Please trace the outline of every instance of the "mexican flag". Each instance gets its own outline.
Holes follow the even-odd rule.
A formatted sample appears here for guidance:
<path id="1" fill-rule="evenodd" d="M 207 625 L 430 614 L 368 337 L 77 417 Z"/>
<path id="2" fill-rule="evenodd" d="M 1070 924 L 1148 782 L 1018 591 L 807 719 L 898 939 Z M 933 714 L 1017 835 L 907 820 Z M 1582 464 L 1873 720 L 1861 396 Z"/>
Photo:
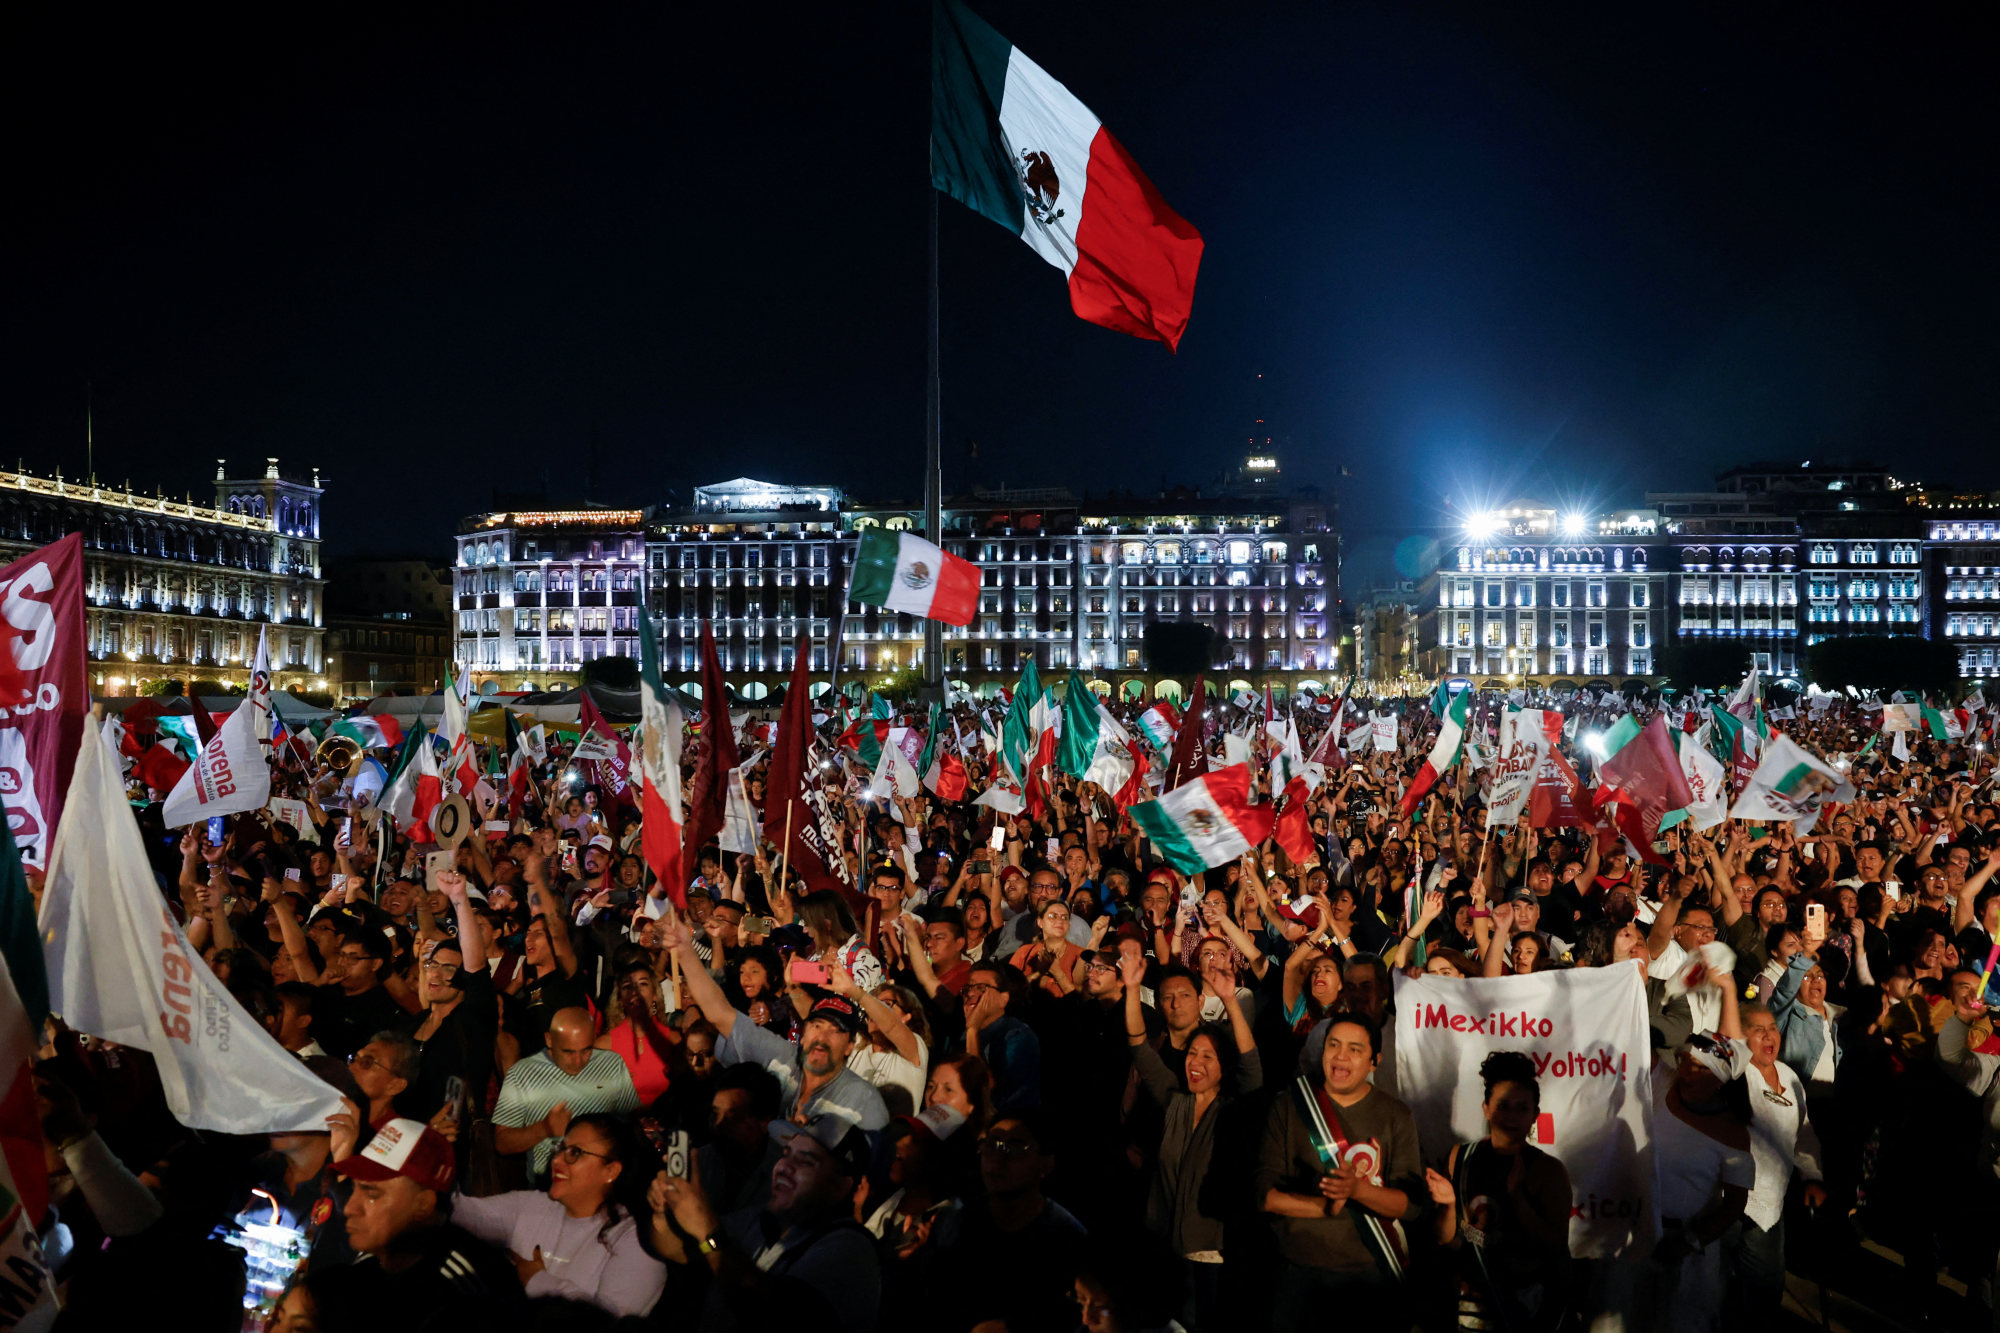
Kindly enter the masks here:
<path id="1" fill-rule="evenodd" d="M 1255 805 L 1250 802 L 1251 776 L 1248 765 L 1238 764 L 1215 770 L 1162 794 L 1157 800 L 1134 805 L 1129 814 L 1164 857 L 1184 874 L 1192 874 L 1233 861 L 1271 836 L 1276 810 L 1269 802 Z"/>
<path id="2" fill-rule="evenodd" d="M 661 673 L 657 644 L 650 620 L 643 617 L 640 632 L 641 662 L 641 845 L 643 858 L 678 910 L 685 910 L 689 875 L 684 872 L 682 853 L 683 822 L 681 761 L 684 721 L 679 705 L 668 697 Z"/>
<path id="3" fill-rule="evenodd" d="M 857 602 L 964 627 L 971 622 L 977 606 L 981 572 L 976 564 L 951 554 L 913 534 L 870 527 L 861 533 L 849 587 L 849 599 Z"/>
<path id="4" fill-rule="evenodd" d="M 403 742 L 404 736 L 400 725 L 393 715 L 384 714 L 372 716 L 362 715 L 340 720 L 332 725 L 328 734 L 349 737 L 364 749 L 399 747 Z"/>
<path id="5" fill-rule="evenodd" d="M 1144 794 L 1144 780 L 1151 763 L 1144 749 L 1088 687 L 1080 675 L 1073 673 L 1066 690 L 1056 766 L 1069 775 L 1098 785 L 1122 807 L 1129 807 Z"/>
<path id="6" fill-rule="evenodd" d="M 1463 744 L 1471 692 L 1467 690 L 1451 698 L 1441 715 L 1442 723 L 1439 734 L 1429 755 L 1413 779 L 1399 806 L 1400 815 L 1407 818 L 1440 778 L 1459 758 Z"/>
<path id="7" fill-rule="evenodd" d="M 430 734 L 419 721 L 403 745 L 396 771 L 382 791 L 378 804 L 394 817 L 400 829 L 410 834 L 414 842 L 432 841 L 428 825 L 429 815 L 443 798 L 442 776 L 430 743 Z"/>
<path id="8" fill-rule="evenodd" d="M 1137 721 L 1138 730 L 1143 739 L 1156 751 L 1162 754 L 1170 753 L 1179 724 L 1179 715 L 1171 703 L 1164 700 L 1143 712 Z"/>
<path id="9" fill-rule="evenodd" d="M 1176 348 L 1187 325 L 1203 244 L 1198 232 L 1171 209 L 1125 150 L 1076 97 L 957 0 L 932 0 L 932 186 L 1021 237 L 1036 253 L 1067 275 L 1073 312 L 1088 322 Z"/>
<path id="10" fill-rule="evenodd" d="M 1025 774 L 1032 759 L 1036 734 L 1032 715 L 1044 694 L 1034 658 L 1030 656 L 1025 663 L 1001 729 L 1001 752 L 1011 773 L 1019 777 Z"/>

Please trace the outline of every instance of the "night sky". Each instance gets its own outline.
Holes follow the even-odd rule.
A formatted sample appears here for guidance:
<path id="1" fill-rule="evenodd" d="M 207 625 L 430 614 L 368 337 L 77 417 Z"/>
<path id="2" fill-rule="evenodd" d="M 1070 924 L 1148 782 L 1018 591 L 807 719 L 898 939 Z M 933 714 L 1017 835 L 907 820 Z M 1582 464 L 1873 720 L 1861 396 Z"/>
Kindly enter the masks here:
<path id="1" fill-rule="evenodd" d="M 1268 413 L 1289 476 L 1335 487 L 1350 536 L 1350 596 L 1387 571 L 1390 546 L 1459 507 L 1535 493 L 1578 504 L 1634 502 L 1643 490 L 1705 488 L 1717 469 L 1756 458 L 1874 457 L 1924 479 L 1997 486 L 1994 41 L 1978 20 L 1902 7 L 1345 5 L 978 0 L 973 7 L 1089 104 L 1208 242 L 1190 326 L 1178 357 L 1075 320 L 1060 275 L 1000 229 L 945 201 L 942 217 L 946 483 L 1149 488 L 1208 479 L 1241 456 L 1253 413 Z M 454 521 L 507 490 L 639 505 L 737 474 L 919 497 L 923 417 L 928 4 L 836 6 L 453 6 L 421 16 L 326 10 L 210 17 L 181 7 L 39 6 L 11 14 L 4 58 L 9 180 L 0 455 L 82 472 L 85 382 L 93 387 L 99 477 L 203 494 L 217 458 L 324 470 L 329 555 L 447 554 Z"/>

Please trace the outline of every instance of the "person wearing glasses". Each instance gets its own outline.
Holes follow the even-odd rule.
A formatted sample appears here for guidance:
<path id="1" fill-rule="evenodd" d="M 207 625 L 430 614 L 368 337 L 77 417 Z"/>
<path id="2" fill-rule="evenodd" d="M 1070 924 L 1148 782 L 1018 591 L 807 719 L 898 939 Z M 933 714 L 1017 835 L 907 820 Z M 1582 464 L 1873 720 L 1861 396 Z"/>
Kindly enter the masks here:
<path id="1" fill-rule="evenodd" d="M 996 1320 L 1010 1330 L 1074 1327 L 1073 1264 L 1086 1229 L 1067 1209 L 1044 1194 L 1044 1185 L 1056 1166 L 1048 1121 L 1037 1111 L 1001 1112 L 976 1143 L 983 1199 L 964 1208 L 957 1234 L 937 1256 L 931 1275 L 936 1309 L 949 1302 L 966 1329 Z"/>
<path id="2" fill-rule="evenodd" d="M 1780 1060 L 1781 1028 L 1772 1008 L 1760 1003 L 1742 1003 L 1739 1010 L 1742 1039 L 1750 1054 L 1744 1077 L 1749 1089 L 1750 1145 L 1756 1175 L 1743 1214 L 1723 1238 L 1723 1261 L 1728 1274 L 1730 1311 L 1735 1318 L 1775 1319 L 1783 1297 L 1786 1270 L 1784 1218 L 1787 1190 L 1795 1170 L 1805 1182 L 1803 1193 L 1806 1206 L 1814 1209 L 1826 1201 L 1818 1136 L 1806 1114 L 1806 1087 L 1797 1072 Z"/>
<path id="3" fill-rule="evenodd" d="M 882 1282 L 874 1237 L 853 1217 L 855 1192 L 867 1174 L 871 1151 L 868 1135 L 839 1111 L 811 1116 L 804 1125 L 771 1118 L 766 1131 L 782 1148 L 771 1170 L 766 1204 L 720 1214 L 698 1163 L 685 1179 L 658 1172 L 648 1192 L 653 1249 L 675 1265 L 705 1265 L 711 1273 L 705 1307 L 689 1325 L 711 1333 L 738 1333 L 785 1328 L 823 1329 L 841 1333 L 871 1333 L 876 1329 Z"/>
<path id="4" fill-rule="evenodd" d="M 423 1009 L 403 1024 L 422 1056 L 409 1100 L 425 1118 L 446 1109 L 467 1123 L 485 1116 L 487 1089 L 492 1075 L 499 1020 L 494 987 L 485 949 L 478 945 L 482 930 L 463 875 L 453 870 L 438 875 L 439 888 L 453 905 L 457 936 L 437 942 L 419 965 L 417 993 Z M 449 1083 L 456 1076 L 470 1105 L 445 1109 Z M 461 1170 L 466 1164 L 466 1146 L 459 1147 Z M 470 1135 L 458 1138 L 459 1145 L 470 1145 Z M 469 953 L 461 941 L 475 941 Z"/>
<path id="5" fill-rule="evenodd" d="M 1701 948 L 1717 939 L 1717 926 L 1712 909 L 1694 902 L 1690 896 L 1698 886 L 1692 876 L 1680 875 L 1666 878 L 1661 905 L 1651 925 L 1647 941 L 1650 958 L 1646 976 L 1661 983 L 1682 973 Z M 1685 999 L 1688 1010 L 1689 1032 L 1716 1031 L 1722 1020 L 1722 997 L 1714 987 L 1697 987 L 1686 992 Z M 1669 1000 L 1664 991 L 1657 987 L 1656 1007 L 1663 1008 Z"/>
<path id="6" fill-rule="evenodd" d="M 398 1117 L 397 1098 L 417 1082 L 420 1060 L 417 1046 L 406 1034 L 396 1031 L 380 1032 L 348 1060 L 348 1070 L 366 1100 L 366 1123 L 372 1127 L 379 1127 Z"/>
<path id="7" fill-rule="evenodd" d="M 547 1191 L 521 1190 L 478 1199 L 460 1194 L 452 1202 L 452 1220 L 478 1239 L 509 1251 L 527 1297 L 549 1296 L 589 1302 L 617 1317 L 645 1315 L 658 1300 L 665 1286 L 666 1267 L 644 1250 L 637 1222 L 643 1211 L 643 1184 L 625 1168 L 632 1150 L 628 1129 L 611 1115 L 589 1114 L 572 1119 L 551 1159 Z"/>

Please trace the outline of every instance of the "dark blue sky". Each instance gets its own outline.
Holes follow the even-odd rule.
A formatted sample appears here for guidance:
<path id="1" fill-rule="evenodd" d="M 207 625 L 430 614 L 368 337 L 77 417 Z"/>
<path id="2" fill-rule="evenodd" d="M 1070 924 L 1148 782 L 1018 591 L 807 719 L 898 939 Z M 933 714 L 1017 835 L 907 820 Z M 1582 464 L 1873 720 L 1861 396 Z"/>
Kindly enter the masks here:
<path id="1" fill-rule="evenodd" d="M 1387 547 L 1459 505 L 1534 491 L 1581 503 L 1705 485 L 1719 467 L 1758 457 L 1873 456 L 1928 478 L 1991 486 L 1996 397 L 1992 33 L 1971 19 L 1815 6 L 1705 7 L 985 2 L 974 7 L 1093 107 L 1209 244 L 1180 355 L 1075 321 L 1060 276 L 999 229 L 947 203 L 942 226 L 947 482 L 1145 487 L 1212 476 L 1241 452 L 1261 370 L 1289 474 L 1338 487 L 1359 586 L 1385 570 Z M 738 473 L 917 494 L 922 441 L 927 5 L 738 6 L 692 19 L 661 6 L 457 6 L 425 16 L 208 17 L 65 11 L 17 16 L 4 54 L 11 195 L 0 427 L 31 466 L 81 469 L 83 382 L 95 385 L 99 475 L 179 491 L 205 484 L 217 456 L 324 469 L 333 553 L 447 553 L 451 524 L 502 488 L 634 502 Z"/>

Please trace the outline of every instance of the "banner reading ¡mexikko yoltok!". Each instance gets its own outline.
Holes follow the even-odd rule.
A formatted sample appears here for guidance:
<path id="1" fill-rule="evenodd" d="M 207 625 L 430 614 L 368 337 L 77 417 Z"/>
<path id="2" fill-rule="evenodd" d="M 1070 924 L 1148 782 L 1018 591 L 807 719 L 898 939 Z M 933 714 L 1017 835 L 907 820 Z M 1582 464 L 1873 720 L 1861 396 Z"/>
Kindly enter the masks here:
<path id="1" fill-rule="evenodd" d="M 1495 978 L 1396 977 L 1396 1090 L 1415 1115 L 1425 1162 L 1440 1170 L 1452 1144 L 1472 1142 L 1486 1136 L 1479 1065 L 1492 1050 L 1525 1051 L 1537 1066 L 1541 1113 L 1531 1142 L 1564 1162 L 1572 1186 L 1571 1247 L 1578 1258 L 1602 1258 L 1650 1250 L 1659 1233 L 1651 1138 L 1653 1107 L 1650 1042 L 1642 970 L 1632 963 Z"/>

